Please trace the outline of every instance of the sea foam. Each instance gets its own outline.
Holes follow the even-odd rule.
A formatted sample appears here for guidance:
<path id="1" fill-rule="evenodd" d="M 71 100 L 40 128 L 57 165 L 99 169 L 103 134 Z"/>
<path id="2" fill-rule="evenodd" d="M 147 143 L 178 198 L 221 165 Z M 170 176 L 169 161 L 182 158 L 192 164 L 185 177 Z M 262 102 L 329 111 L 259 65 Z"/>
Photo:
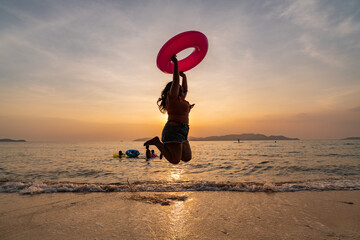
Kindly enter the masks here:
<path id="1" fill-rule="evenodd" d="M 267 182 L 263 183 L 251 182 L 221 182 L 199 181 L 190 181 L 186 182 L 182 181 L 164 182 L 158 181 L 136 182 L 105 184 L 98 183 L 90 184 L 84 183 L 50 182 L 46 183 L 38 182 L 30 182 L 26 183 L 20 182 L 4 182 L 0 184 L 0 193 L 7 193 L 32 194 L 52 193 L 71 192 L 81 192 L 85 193 L 98 192 L 171 192 L 194 191 L 224 191 L 247 192 L 283 192 L 306 191 L 321 191 L 344 190 L 360 190 L 360 179 L 355 179 L 351 180 L 347 179 L 328 179 L 326 180 L 309 181 L 299 182 L 281 182 L 275 183 Z"/>

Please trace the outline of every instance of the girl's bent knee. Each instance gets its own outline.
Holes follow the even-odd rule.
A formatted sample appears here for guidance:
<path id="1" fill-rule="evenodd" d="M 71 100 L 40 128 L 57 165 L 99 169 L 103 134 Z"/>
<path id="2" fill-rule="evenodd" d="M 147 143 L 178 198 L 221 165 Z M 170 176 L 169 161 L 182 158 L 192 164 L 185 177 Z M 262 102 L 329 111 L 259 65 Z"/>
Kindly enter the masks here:
<path id="1" fill-rule="evenodd" d="M 168 159 L 169 162 L 173 164 L 179 164 L 180 160 L 181 159 Z"/>
<path id="2" fill-rule="evenodd" d="M 191 156 L 190 158 L 186 158 L 182 159 L 182 161 L 187 162 L 189 162 L 191 160 Z"/>
<path id="3" fill-rule="evenodd" d="M 175 165 L 179 164 L 180 163 L 180 159 L 179 161 L 168 161 L 171 163 Z"/>

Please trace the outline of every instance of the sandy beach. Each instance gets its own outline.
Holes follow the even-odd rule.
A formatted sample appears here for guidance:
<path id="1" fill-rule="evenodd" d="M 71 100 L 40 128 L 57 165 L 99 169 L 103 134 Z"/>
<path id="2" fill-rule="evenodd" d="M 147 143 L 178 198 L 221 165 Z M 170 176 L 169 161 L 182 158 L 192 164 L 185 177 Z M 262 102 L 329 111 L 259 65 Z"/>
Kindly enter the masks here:
<path id="1" fill-rule="evenodd" d="M 1 239 L 360 239 L 360 191 L 338 191 L 308 192 L 304 191 L 291 193 L 254 193 L 232 192 L 191 192 L 169 193 L 89 193 L 85 194 L 67 193 L 43 194 L 36 195 L 0 194 L 0 231 Z"/>

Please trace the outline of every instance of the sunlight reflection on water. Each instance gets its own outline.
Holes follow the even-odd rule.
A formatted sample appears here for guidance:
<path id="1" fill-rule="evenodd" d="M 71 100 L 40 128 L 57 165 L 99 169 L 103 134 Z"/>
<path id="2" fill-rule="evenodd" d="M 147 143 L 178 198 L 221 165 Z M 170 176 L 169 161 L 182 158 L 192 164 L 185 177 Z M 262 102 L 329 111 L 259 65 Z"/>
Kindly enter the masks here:
<path id="1" fill-rule="evenodd" d="M 175 166 L 173 166 L 175 167 L 170 170 L 170 176 L 169 180 L 173 180 L 177 181 L 178 180 L 182 180 L 182 174 L 184 171 L 184 170 L 179 168 Z"/>
<path id="2" fill-rule="evenodd" d="M 188 212 L 185 208 L 185 202 L 183 201 L 179 201 L 174 203 L 171 207 L 171 212 L 169 215 L 170 224 L 170 228 L 169 235 L 170 233 L 169 239 L 174 238 L 174 236 L 179 239 L 185 239 L 187 229 L 185 225 L 188 213 Z"/>

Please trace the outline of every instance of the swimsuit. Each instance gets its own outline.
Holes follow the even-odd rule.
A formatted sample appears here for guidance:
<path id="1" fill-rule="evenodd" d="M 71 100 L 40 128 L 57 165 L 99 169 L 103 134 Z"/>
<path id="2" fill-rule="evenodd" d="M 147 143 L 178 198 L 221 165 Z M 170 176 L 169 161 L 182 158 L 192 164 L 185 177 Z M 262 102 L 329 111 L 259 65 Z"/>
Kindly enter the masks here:
<path id="1" fill-rule="evenodd" d="M 188 139 L 189 125 L 187 124 L 171 120 L 169 120 L 165 125 L 162 132 L 162 142 L 165 143 L 180 143 L 188 141 Z"/>

